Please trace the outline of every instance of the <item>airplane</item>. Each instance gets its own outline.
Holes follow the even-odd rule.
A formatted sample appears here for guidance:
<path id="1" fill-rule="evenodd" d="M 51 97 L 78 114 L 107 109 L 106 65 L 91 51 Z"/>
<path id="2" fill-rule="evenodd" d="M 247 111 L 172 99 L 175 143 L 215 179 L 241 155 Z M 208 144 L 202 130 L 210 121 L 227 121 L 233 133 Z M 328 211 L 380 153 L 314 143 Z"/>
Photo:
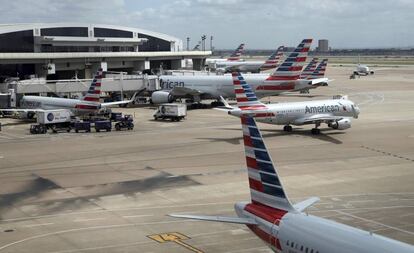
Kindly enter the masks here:
<path id="1" fill-rule="evenodd" d="M 218 62 L 226 62 L 243 61 L 240 58 L 243 52 L 245 44 L 243 43 L 236 48 L 236 50 L 227 58 L 207 58 L 205 62 L 205 65 L 211 68 L 214 68 L 214 65 Z"/>
<path id="2" fill-rule="evenodd" d="M 161 75 L 160 78 L 161 89 L 152 93 L 151 100 L 153 104 L 167 103 L 171 102 L 178 98 L 190 98 L 195 102 L 199 102 L 203 99 L 213 99 L 220 101 L 221 97 L 226 98 L 235 98 L 233 87 L 232 77 L 230 73 L 223 75 L 165 75 Z M 278 95 L 284 92 L 316 87 L 320 84 L 328 82 L 328 78 L 319 78 L 310 80 L 304 79 L 299 79 L 301 71 L 307 56 L 312 40 L 313 39 L 304 39 L 297 47 L 272 74 L 245 74 L 246 81 L 252 86 L 258 97 Z"/>
<path id="3" fill-rule="evenodd" d="M 236 224 L 244 224 L 274 252 L 283 253 L 390 253 L 396 252 L 401 253 L 414 253 L 414 247 L 408 244 L 330 220 L 307 214 L 305 210 L 320 199 L 313 197 L 295 204 L 290 201 L 277 170 L 264 143 L 263 138 L 254 118 L 246 115 L 241 115 L 242 130 L 251 202 L 238 202 L 234 206 L 237 217 L 214 216 L 183 214 L 168 214 L 172 217 L 205 221 L 222 222 Z"/>
<path id="4" fill-rule="evenodd" d="M 129 100 L 110 102 L 103 103 L 99 102 L 100 96 L 100 91 L 102 80 L 103 70 L 99 68 L 85 96 L 80 99 L 73 99 L 53 97 L 35 96 L 23 96 L 20 102 L 21 108 L 11 109 L 0 109 L 0 111 L 5 111 L 23 113 L 25 117 L 23 118 L 33 118 L 36 112 L 60 109 L 69 109 L 73 115 L 86 115 L 95 114 L 105 109 L 110 106 L 116 105 L 127 104 L 135 100 L 135 95 Z"/>
<path id="5" fill-rule="evenodd" d="M 360 61 L 360 55 L 358 55 L 358 65 L 357 63 L 356 68 L 353 72 L 353 75 L 365 76 L 369 75 L 373 75 L 374 73 L 374 71 L 369 68 L 366 64 L 361 64 Z"/>
<path id="6" fill-rule="evenodd" d="M 320 86 L 328 86 L 328 82 L 334 81 L 329 79 L 324 79 L 325 74 L 327 65 L 328 59 L 324 59 L 315 67 L 313 66 L 316 66 L 317 60 L 314 64 L 314 60 L 311 61 L 302 73 L 300 77 L 302 79 L 312 80 L 316 79 L 325 80 L 308 87 L 301 87 L 295 90 L 296 91 L 300 91 L 300 93 L 310 93 L 309 89 L 314 89 Z M 313 58 L 316 59 L 318 58 Z"/>
<path id="7" fill-rule="evenodd" d="M 351 118 L 358 118 L 360 111 L 359 107 L 345 97 L 340 96 L 329 100 L 320 100 L 301 102 L 295 102 L 271 104 L 265 105 L 258 100 L 250 85 L 246 82 L 241 74 L 237 72 L 233 72 L 232 74 L 237 103 L 238 108 L 231 107 L 228 103 L 224 102 L 226 106 L 218 109 L 223 110 L 227 110 L 228 114 L 233 116 L 240 117 L 247 114 L 257 119 L 257 121 L 269 124 L 284 125 L 284 131 L 290 132 L 293 130 L 291 125 L 298 126 L 309 124 L 315 124 L 315 128 L 312 127 L 311 134 L 320 134 L 319 126 L 323 123 L 327 124 L 331 129 L 344 130 L 351 127 Z"/>
<path id="8" fill-rule="evenodd" d="M 312 74 L 315 70 L 317 66 L 318 60 L 318 58 L 312 58 L 312 59 L 308 64 L 303 70 L 300 76 L 301 79 L 305 79 Z"/>
<path id="9" fill-rule="evenodd" d="M 215 67 L 216 71 L 224 73 L 235 71 L 243 72 L 260 73 L 260 71 L 275 68 L 278 66 L 278 62 L 283 56 L 283 51 L 284 47 L 280 46 L 275 52 L 270 55 L 266 61 L 245 61 L 241 62 L 229 61 L 216 62 Z"/>

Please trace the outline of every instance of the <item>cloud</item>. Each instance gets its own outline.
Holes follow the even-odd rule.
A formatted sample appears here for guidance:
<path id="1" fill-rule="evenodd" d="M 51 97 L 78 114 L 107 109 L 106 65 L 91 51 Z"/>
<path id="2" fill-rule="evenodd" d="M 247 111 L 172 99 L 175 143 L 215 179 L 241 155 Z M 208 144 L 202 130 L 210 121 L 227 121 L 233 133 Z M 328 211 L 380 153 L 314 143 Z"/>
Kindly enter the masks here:
<path id="1" fill-rule="evenodd" d="M 241 42 L 245 42 L 249 48 L 273 48 L 280 44 L 295 45 L 302 37 L 326 38 L 330 40 L 333 47 L 369 47 L 410 46 L 414 45 L 414 35 L 411 31 L 414 24 L 414 0 L 380 0 L 376 1 L 364 0 L 282 0 L 278 1 L 270 0 L 165 0 L 102 0 L 76 1 L 62 0 L 58 1 L 46 0 L 29 1 L 25 0 L 5 1 L 2 5 L 4 11 L 0 17 L 0 23 L 23 22 L 29 23 L 36 22 L 78 22 L 116 24 L 142 28 L 162 32 L 183 38 L 190 36 L 194 45 L 202 34 L 214 35 L 216 47 L 221 48 L 232 48 Z"/>

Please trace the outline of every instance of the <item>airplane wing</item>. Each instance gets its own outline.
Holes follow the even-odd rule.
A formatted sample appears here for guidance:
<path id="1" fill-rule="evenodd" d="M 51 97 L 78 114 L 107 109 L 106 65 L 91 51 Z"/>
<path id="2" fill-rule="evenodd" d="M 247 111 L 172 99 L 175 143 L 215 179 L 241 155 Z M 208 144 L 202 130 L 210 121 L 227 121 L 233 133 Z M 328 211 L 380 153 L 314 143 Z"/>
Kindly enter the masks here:
<path id="1" fill-rule="evenodd" d="M 314 204 L 320 200 L 318 197 L 313 197 L 301 202 L 294 204 L 295 209 L 299 211 L 300 212 L 304 211 L 306 209 Z"/>
<path id="2" fill-rule="evenodd" d="M 171 91 L 170 93 L 171 95 L 179 97 L 180 96 L 184 96 L 189 95 L 194 96 L 198 96 L 204 93 L 198 90 L 185 87 L 174 87 Z"/>
<path id="3" fill-rule="evenodd" d="M 173 217 L 178 218 L 182 218 L 198 220 L 210 221 L 221 222 L 231 223 L 242 224 L 253 225 L 257 225 L 257 223 L 255 220 L 247 218 L 232 217 L 216 216 L 193 215 L 192 215 L 172 214 L 167 215 Z"/>
<path id="4" fill-rule="evenodd" d="M 335 116 L 327 114 L 316 114 L 318 115 L 313 115 L 309 117 L 305 117 L 297 119 L 295 121 L 296 124 L 312 124 L 318 122 L 329 122 L 342 120 L 345 117 L 339 116 Z"/>
<path id="5" fill-rule="evenodd" d="M 137 94 L 137 92 L 135 92 L 132 98 L 129 100 L 116 101 L 112 102 L 101 103 L 101 106 L 104 107 L 112 106 L 113 105 L 126 104 L 130 103 L 134 101 Z"/>

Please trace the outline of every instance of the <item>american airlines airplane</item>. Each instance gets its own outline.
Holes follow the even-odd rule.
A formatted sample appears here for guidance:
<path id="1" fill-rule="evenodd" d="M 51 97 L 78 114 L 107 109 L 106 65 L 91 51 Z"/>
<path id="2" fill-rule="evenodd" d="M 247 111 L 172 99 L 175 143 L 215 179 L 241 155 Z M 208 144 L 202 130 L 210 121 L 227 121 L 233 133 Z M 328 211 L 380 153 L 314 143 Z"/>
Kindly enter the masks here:
<path id="1" fill-rule="evenodd" d="M 135 98 L 135 96 L 130 100 L 102 103 L 99 102 L 100 98 L 101 87 L 103 71 L 100 68 L 92 81 L 89 89 L 84 97 L 80 99 L 73 99 L 52 97 L 34 96 L 25 96 L 20 100 L 20 104 L 22 108 L 16 109 L 0 109 L 0 111 L 9 111 L 13 112 L 26 113 L 27 118 L 32 118 L 36 112 L 43 111 L 61 109 L 69 109 L 73 115 L 78 115 L 95 114 L 107 107 L 115 105 L 126 104 L 132 102 Z"/>
<path id="2" fill-rule="evenodd" d="M 236 48 L 236 49 L 229 57 L 225 59 L 223 58 L 207 58 L 205 62 L 205 65 L 211 68 L 215 68 L 214 67 L 217 62 L 227 62 L 242 61 L 240 58 L 243 52 L 245 44 L 243 43 Z"/>
<path id="3" fill-rule="evenodd" d="M 237 202 L 234 207 L 237 217 L 212 216 L 199 215 L 169 214 L 173 217 L 198 220 L 244 224 L 269 247 L 275 252 L 282 253 L 414 253 L 414 247 L 405 243 L 381 236 L 376 234 L 305 213 L 305 209 L 317 202 L 319 198 L 313 197 L 301 202 L 294 204 L 288 198 L 276 168 L 264 143 L 263 138 L 254 118 L 242 114 L 241 119 L 251 202 Z"/>
<path id="4" fill-rule="evenodd" d="M 221 97 L 226 98 L 235 98 L 232 79 L 230 74 L 224 75 L 190 76 L 160 75 L 161 90 L 153 92 L 151 98 L 152 102 L 156 104 L 171 102 L 177 98 L 191 98 L 194 102 L 198 102 L 204 99 L 215 99 L 219 101 Z M 327 82 L 328 78 L 319 78 L 310 80 L 306 79 L 299 79 L 303 66 L 305 63 L 312 39 L 304 39 L 297 47 L 272 74 L 246 74 L 245 77 L 247 82 L 251 85 L 257 96 L 262 97 L 276 95 L 285 92 L 315 87 L 319 84 Z"/>
<path id="5" fill-rule="evenodd" d="M 225 73 L 235 71 L 241 72 L 246 73 L 244 72 L 258 73 L 263 70 L 268 70 L 277 67 L 280 60 L 283 56 L 283 51 L 284 47 L 280 46 L 275 52 L 270 55 L 266 61 L 244 61 L 240 62 L 234 61 L 227 61 L 217 62 L 215 67 L 216 71 Z"/>
<path id="6" fill-rule="evenodd" d="M 336 99 L 326 100 L 319 100 L 303 102 L 297 102 L 270 104 L 265 105 L 258 100 L 253 90 L 240 73 L 234 72 L 232 74 L 237 103 L 238 108 L 235 108 L 226 103 L 226 109 L 229 115 L 240 117 L 243 115 L 248 115 L 256 118 L 257 121 L 269 124 L 284 125 L 284 131 L 292 132 L 292 125 L 299 126 L 313 123 L 316 127 L 311 130 L 312 134 L 320 134 L 319 126 L 324 123 L 333 129 L 344 130 L 351 127 L 351 118 L 358 118 L 360 111 L 359 107 L 345 97 L 341 97 Z"/>

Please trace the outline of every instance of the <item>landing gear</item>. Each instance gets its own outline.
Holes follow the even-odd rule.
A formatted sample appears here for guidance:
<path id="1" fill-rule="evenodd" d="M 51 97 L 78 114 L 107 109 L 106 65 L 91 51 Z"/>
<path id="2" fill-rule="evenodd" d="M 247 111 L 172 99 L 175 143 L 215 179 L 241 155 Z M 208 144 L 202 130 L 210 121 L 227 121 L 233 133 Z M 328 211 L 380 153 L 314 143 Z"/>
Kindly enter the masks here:
<path id="1" fill-rule="evenodd" d="M 211 103 L 211 107 L 225 106 L 224 105 L 224 103 L 220 101 L 214 101 L 212 102 Z"/>
<path id="2" fill-rule="evenodd" d="M 306 90 L 302 90 L 301 89 L 300 94 L 310 94 L 310 93 L 309 89 L 304 89 Z"/>
<path id="3" fill-rule="evenodd" d="M 315 128 L 312 128 L 311 132 L 313 135 L 317 135 L 320 134 L 320 129 L 317 128 L 319 127 L 321 123 L 320 122 L 316 122 L 315 124 Z"/>
<path id="4" fill-rule="evenodd" d="M 311 133 L 314 135 L 319 135 L 320 133 L 320 129 L 316 128 L 312 128 Z"/>
<path id="5" fill-rule="evenodd" d="M 288 125 L 287 125 L 285 126 L 284 126 L 283 130 L 286 132 L 292 132 L 293 128 L 292 130 L 292 126 Z"/>

